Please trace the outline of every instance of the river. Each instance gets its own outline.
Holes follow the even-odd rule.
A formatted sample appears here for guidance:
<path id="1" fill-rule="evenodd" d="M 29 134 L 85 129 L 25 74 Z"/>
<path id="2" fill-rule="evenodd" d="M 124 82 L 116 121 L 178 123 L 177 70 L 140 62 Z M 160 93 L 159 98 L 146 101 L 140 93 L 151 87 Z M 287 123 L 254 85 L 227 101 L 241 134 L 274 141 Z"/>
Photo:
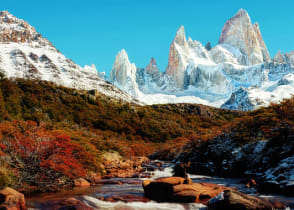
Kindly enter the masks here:
<path id="1" fill-rule="evenodd" d="M 30 210 L 45 209 L 50 209 L 51 205 L 60 200 L 73 197 L 91 207 L 95 209 L 112 209 L 117 210 L 121 209 L 128 210 L 141 210 L 145 209 L 152 210 L 168 210 L 172 209 L 177 210 L 191 210 L 206 209 L 205 205 L 193 203 L 189 204 L 171 203 L 158 203 L 153 201 L 143 202 L 112 202 L 102 201 L 101 198 L 113 197 L 114 196 L 122 197 L 128 195 L 143 197 L 144 193 L 141 182 L 145 178 L 114 178 L 112 179 L 107 179 L 108 182 L 120 182 L 124 184 L 104 184 L 93 186 L 86 188 L 77 188 L 70 191 L 67 191 L 55 193 L 41 193 L 27 198 L 27 204 Z M 230 178 L 225 178 L 196 175 L 188 175 L 195 182 L 203 182 L 219 184 L 237 188 L 239 191 L 272 200 L 276 200 L 287 204 L 288 208 L 286 209 L 294 209 L 294 197 L 288 197 L 277 195 L 261 195 L 251 188 L 250 189 L 246 188 L 244 183 L 241 183 L 242 179 Z M 172 176 L 172 164 L 168 162 L 161 162 L 164 168 L 163 170 L 155 170 L 152 174 L 151 180 L 161 177 L 165 177 Z"/>

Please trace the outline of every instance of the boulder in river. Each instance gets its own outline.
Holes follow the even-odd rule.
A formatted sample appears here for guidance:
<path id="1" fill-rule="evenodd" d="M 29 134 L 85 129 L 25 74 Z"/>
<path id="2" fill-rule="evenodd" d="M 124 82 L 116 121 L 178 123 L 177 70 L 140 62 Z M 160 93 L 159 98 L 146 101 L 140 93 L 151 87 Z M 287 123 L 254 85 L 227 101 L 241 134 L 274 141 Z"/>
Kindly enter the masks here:
<path id="1" fill-rule="evenodd" d="M 74 180 L 74 186 L 77 187 L 89 187 L 90 185 L 90 183 L 88 181 L 83 178 L 78 178 Z"/>
<path id="2" fill-rule="evenodd" d="M 210 200 L 208 205 L 208 209 L 211 210 L 235 209 L 238 210 L 254 210 L 258 209 L 263 210 L 270 210 L 274 209 L 274 206 L 268 201 L 267 200 L 252 196 L 248 195 L 247 195 L 236 190 L 225 190 L 224 192 L 219 195 L 215 198 Z"/>
<path id="3" fill-rule="evenodd" d="M 205 183 L 192 183 L 191 179 L 188 179 L 188 183 L 189 184 L 185 184 L 187 180 L 181 177 L 169 177 L 165 178 L 160 178 L 154 181 L 150 180 L 144 180 L 143 185 L 145 196 L 152 200 L 160 202 L 174 202 L 187 203 L 194 202 L 206 204 L 208 200 L 216 196 L 224 190 L 229 188 L 215 184 Z"/>
<path id="4" fill-rule="evenodd" d="M 0 209 L 11 210 L 26 210 L 26 204 L 24 195 L 11 188 L 7 187 L 6 187 L 0 190 Z"/>

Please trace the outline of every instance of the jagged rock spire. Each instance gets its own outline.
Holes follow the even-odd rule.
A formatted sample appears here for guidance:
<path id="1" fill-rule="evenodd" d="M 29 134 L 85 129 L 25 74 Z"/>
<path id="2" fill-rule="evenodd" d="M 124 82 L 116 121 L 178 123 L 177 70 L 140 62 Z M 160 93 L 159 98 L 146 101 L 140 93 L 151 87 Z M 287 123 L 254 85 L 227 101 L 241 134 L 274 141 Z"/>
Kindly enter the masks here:
<path id="1" fill-rule="evenodd" d="M 159 72 L 159 71 L 155 58 L 152 57 L 148 65 L 145 69 L 148 73 L 152 73 Z"/>
<path id="2" fill-rule="evenodd" d="M 166 70 L 166 74 L 170 76 L 174 79 L 177 88 L 183 88 L 184 80 L 184 76 L 185 72 L 186 64 L 183 57 L 179 51 L 178 50 L 176 46 L 177 45 L 182 47 L 184 51 L 187 51 L 188 45 L 187 45 L 185 33 L 184 26 L 180 26 L 176 33 L 176 35 L 170 47 L 168 65 Z"/>
<path id="3" fill-rule="evenodd" d="M 116 85 L 121 89 L 125 91 L 135 97 L 139 96 L 138 95 L 138 91 L 139 91 L 136 81 L 136 68 L 135 64 L 130 62 L 127 53 L 123 48 L 121 51 L 119 51 L 115 59 L 115 61 L 112 68 L 110 77 L 110 81 Z"/>
<path id="4" fill-rule="evenodd" d="M 178 29 L 176 33 L 176 35 L 174 41 L 175 42 L 178 44 L 183 45 L 186 43 L 186 39 L 184 26 L 182 24 Z"/>
<path id="5" fill-rule="evenodd" d="M 236 55 L 240 64 L 247 65 L 253 65 L 265 62 L 270 60 L 270 56 L 265 44 L 262 38 L 258 23 L 252 25 L 251 20 L 246 10 L 240 9 L 235 15 L 226 22 L 222 30 L 221 35 L 219 39 L 219 44 L 224 44 L 229 45 L 239 50 L 242 55 L 240 56 Z"/>

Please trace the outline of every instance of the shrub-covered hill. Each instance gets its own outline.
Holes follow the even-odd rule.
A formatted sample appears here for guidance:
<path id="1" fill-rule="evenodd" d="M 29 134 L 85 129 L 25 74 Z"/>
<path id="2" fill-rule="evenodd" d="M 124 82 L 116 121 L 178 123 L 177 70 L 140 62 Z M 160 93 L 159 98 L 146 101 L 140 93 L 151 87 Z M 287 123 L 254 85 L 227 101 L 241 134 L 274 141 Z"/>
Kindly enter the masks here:
<path id="1" fill-rule="evenodd" d="M 258 180 L 260 191 L 271 193 L 280 193 L 293 195 L 294 185 L 293 183 L 294 179 L 294 98 L 285 100 L 279 104 L 272 104 L 271 106 L 254 111 L 245 113 L 241 117 L 234 118 L 234 121 L 225 125 L 220 128 L 221 132 L 211 135 L 207 138 L 207 134 L 196 134 L 196 136 L 191 136 L 176 148 L 170 144 L 164 144 L 159 151 L 153 154 L 153 158 L 176 160 L 185 162 L 190 161 L 191 165 L 189 169 L 189 173 L 216 175 L 234 177 L 232 176 L 253 178 Z"/>
<path id="2" fill-rule="evenodd" d="M 73 124 L 90 129 L 110 132 L 114 136 L 122 136 L 129 140 L 143 140 L 153 142 L 161 142 L 178 137 L 188 136 L 194 133 L 197 133 L 199 129 L 211 128 L 215 126 L 220 126 L 242 113 L 221 109 L 213 108 L 201 105 L 180 104 L 144 106 L 139 106 L 118 101 L 105 96 L 85 91 L 80 91 L 57 86 L 51 83 L 40 81 L 36 81 L 18 80 L 12 81 L 4 79 L 0 83 L 1 92 L 0 97 L 1 120 L 30 120 L 39 123 L 43 122 L 48 123 L 61 123 Z"/>
<path id="3" fill-rule="evenodd" d="M 19 188 L 28 185 L 43 190 L 49 190 L 51 185 L 55 185 L 57 181 L 63 183 L 76 177 L 85 177 L 91 172 L 104 173 L 101 157 L 105 151 L 116 151 L 121 155 L 127 158 L 135 156 L 147 156 L 158 150 L 164 142 L 177 142 L 178 146 L 184 144 L 190 138 L 197 135 L 214 135 L 220 131 L 223 126 L 231 124 L 236 117 L 240 117 L 244 113 L 208 107 L 200 105 L 182 104 L 143 106 L 118 101 L 100 94 L 94 91 L 81 91 L 58 86 L 52 83 L 43 81 L 18 79 L 11 81 L 2 77 L 0 84 L 0 185 L 9 185 Z"/>
<path id="4" fill-rule="evenodd" d="M 93 173 L 101 174 L 105 173 L 104 163 L 102 157 L 105 152 L 115 151 L 125 158 L 150 155 L 154 158 L 185 161 L 192 161 L 190 172 L 234 176 L 261 174 L 265 182 L 271 183 L 276 182 L 277 186 L 270 186 L 271 189 L 287 189 L 289 178 L 292 173 L 290 169 L 294 167 L 294 145 L 293 141 L 294 113 L 294 99 L 288 99 L 279 104 L 273 104 L 269 107 L 250 112 L 239 112 L 191 104 L 175 104 L 144 106 L 130 104 L 110 98 L 93 91 L 84 91 L 65 88 L 45 81 L 9 80 L 2 78 L 0 82 L 0 185 L 10 185 L 18 188 L 32 186 L 36 189 L 47 191 L 55 188 L 57 183 L 71 183 L 75 177 L 86 177 Z M 292 167 L 282 168 L 286 165 Z"/>

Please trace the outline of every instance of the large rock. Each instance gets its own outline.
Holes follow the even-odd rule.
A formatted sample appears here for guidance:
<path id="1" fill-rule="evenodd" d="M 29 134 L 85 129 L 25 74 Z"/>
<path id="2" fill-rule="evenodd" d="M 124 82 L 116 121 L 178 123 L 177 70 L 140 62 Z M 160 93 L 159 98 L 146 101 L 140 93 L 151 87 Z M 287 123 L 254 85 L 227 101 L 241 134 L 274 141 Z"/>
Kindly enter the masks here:
<path id="1" fill-rule="evenodd" d="M 77 187 L 89 187 L 90 185 L 90 183 L 88 181 L 83 178 L 78 178 L 74 180 L 74 186 Z"/>
<path id="2" fill-rule="evenodd" d="M 207 204 L 208 200 L 216 196 L 224 190 L 229 189 L 215 184 L 203 183 L 192 183 L 191 179 L 188 179 L 188 181 L 181 177 L 170 177 L 166 178 L 161 178 L 154 181 L 148 180 L 144 180 L 143 185 L 145 196 L 153 200 L 160 202 L 178 202 L 182 203 L 189 202 L 187 203 L 194 202 Z M 189 184 L 183 184 L 187 182 Z"/>
<path id="3" fill-rule="evenodd" d="M 209 201 L 209 210 L 220 210 L 227 209 L 248 210 L 254 210 L 258 209 L 263 210 L 269 210 L 274 209 L 274 206 L 268 201 L 263 199 L 248 195 L 242 193 L 235 190 L 225 190 L 222 195 L 218 196 L 218 199 L 213 199 Z"/>
<path id="4" fill-rule="evenodd" d="M 173 186 L 177 185 L 182 184 L 185 182 L 185 179 L 181 177 L 168 177 L 166 178 L 160 178 L 154 181 L 146 180 L 143 183 L 143 187 L 146 198 L 147 197 L 153 200 L 160 202 L 170 201 L 172 200 L 173 190 Z"/>
<path id="5" fill-rule="evenodd" d="M 210 199 L 215 197 L 220 193 L 226 189 L 228 189 L 226 187 L 214 184 L 208 183 L 193 183 L 191 184 L 183 184 L 174 186 L 173 191 L 173 200 L 177 202 L 193 202 L 207 204 L 209 200 Z"/>
<path id="6" fill-rule="evenodd" d="M 5 188 L 0 190 L 0 209 L 7 210 L 26 210 L 26 204 L 24 195 L 11 188 L 7 187 Z"/>
<path id="7" fill-rule="evenodd" d="M 103 164 L 105 168 L 105 176 L 102 178 L 111 178 L 115 177 L 124 178 L 130 178 L 142 172 L 143 170 L 142 165 L 147 162 L 149 161 L 149 159 L 145 157 L 137 157 L 132 159 L 132 160 L 123 158 L 117 153 L 105 153 L 103 156 Z"/>

